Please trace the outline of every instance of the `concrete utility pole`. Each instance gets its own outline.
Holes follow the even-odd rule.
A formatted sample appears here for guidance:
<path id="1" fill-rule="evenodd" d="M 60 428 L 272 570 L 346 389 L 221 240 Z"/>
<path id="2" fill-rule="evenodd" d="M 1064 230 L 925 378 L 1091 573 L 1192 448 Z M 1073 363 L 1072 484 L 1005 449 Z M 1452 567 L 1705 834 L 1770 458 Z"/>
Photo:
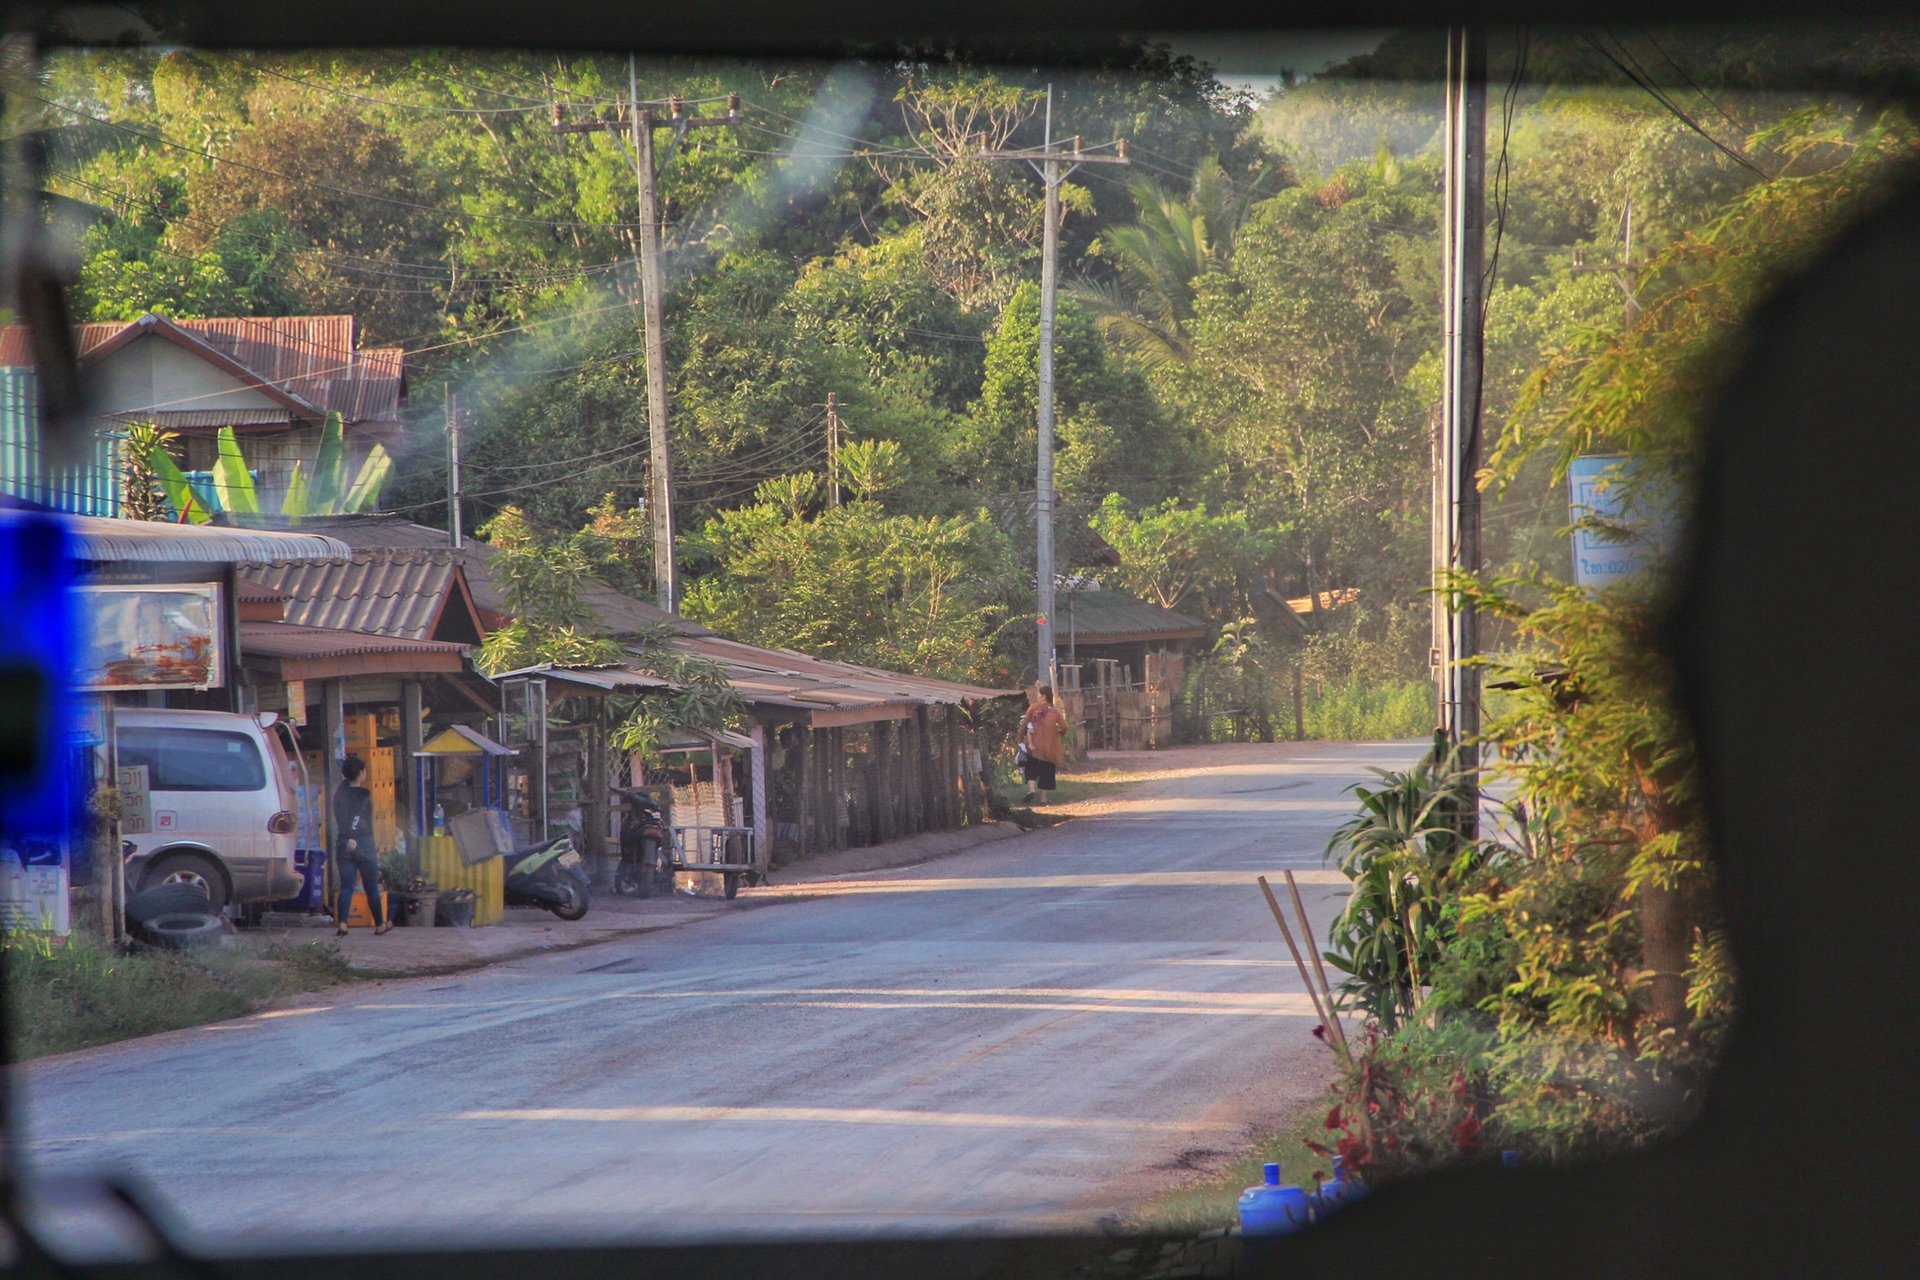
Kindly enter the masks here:
<path id="1" fill-rule="evenodd" d="M 1443 401 L 1436 461 L 1434 566 L 1436 578 L 1449 569 L 1473 574 L 1481 568 L 1479 469 L 1484 340 L 1484 270 L 1487 55 L 1483 31 L 1453 27 L 1448 31 L 1443 234 Z M 1477 776 L 1480 721 L 1480 673 L 1467 663 L 1479 653 L 1478 618 L 1472 606 L 1440 593 L 1434 598 L 1440 723 L 1450 742 L 1463 748 L 1463 761 Z M 1477 809 L 1462 815 L 1468 837 L 1477 831 Z"/>
<path id="2" fill-rule="evenodd" d="M 446 390 L 444 411 L 448 466 L 448 493 L 450 542 L 453 549 L 460 550 L 463 546 L 460 435 L 457 392 L 449 385 Z"/>
<path id="3" fill-rule="evenodd" d="M 552 105 L 552 125 L 559 134 L 626 131 L 630 138 L 630 155 L 637 179 L 642 315 L 650 439 L 650 480 L 648 504 L 654 542 L 654 566 L 658 604 L 669 612 L 677 612 L 678 584 L 674 545 L 673 492 L 663 329 L 664 285 L 660 260 L 660 224 L 653 136 L 655 128 L 673 128 L 677 140 L 693 128 L 731 126 L 743 123 L 738 93 L 727 96 L 728 114 L 716 117 L 690 117 L 678 95 L 662 101 L 640 102 L 637 93 L 637 61 L 630 55 L 630 92 L 628 104 L 595 120 L 567 123 L 561 103 Z"/>
<path id="4" fill-rule="evenodd" d="M 1054 400 L 1054 337 L 1057 285 L 1058 232 L 1060 221 L 1060 183 L 1082 164 L 1129 164 L 1125 140 L 1116 141 L 1112 155 L 1083 152 L 1080 138 L 1073 138 L 1070 152 L 1055 152 L 1051 135 L 1052 86 L 1048 87 L 1043 147 L 1037 151 L 981 152 L 980 158 L 994 160 L 1022 160 L 1032 165 L 1045 183 L 1045 220 L 1043 246 L 1040 346 L 1038 360 L 1036 543 L 1038 602 L 1036 663 L 1041 681 L 1057 685 L 1054 613 L 1054 493 L 1053 489 L 1055 405 Z"/>

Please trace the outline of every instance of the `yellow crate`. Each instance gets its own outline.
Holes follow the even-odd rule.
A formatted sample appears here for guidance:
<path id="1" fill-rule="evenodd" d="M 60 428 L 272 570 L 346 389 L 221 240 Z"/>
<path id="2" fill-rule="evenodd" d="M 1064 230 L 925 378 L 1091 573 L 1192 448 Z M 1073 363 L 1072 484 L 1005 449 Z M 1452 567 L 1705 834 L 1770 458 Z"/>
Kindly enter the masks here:
<path id="1" fill-rule="evenodd" d="M 504 915 L 504 862 L 497 856 L 472 866 L 463 864 L 455 839 L 450 836 L 426 836 L 421 839 L 421 869 L 426 879 L 442 891 L 459 888 L 471 888 L 476 894 L 474 924 L 489 925 L 499 923 Z"/>

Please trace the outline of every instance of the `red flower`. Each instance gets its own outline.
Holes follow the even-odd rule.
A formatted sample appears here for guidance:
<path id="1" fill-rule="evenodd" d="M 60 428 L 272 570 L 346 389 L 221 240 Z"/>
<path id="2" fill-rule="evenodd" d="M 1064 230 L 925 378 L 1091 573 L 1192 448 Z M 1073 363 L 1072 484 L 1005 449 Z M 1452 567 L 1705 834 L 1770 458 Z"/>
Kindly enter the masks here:
<path id="1" fill-rule="evenodd" d="M 1463 1152 L 1476 1152 L 1480 1147 L 1481 1124 L 1476 1117 L 1469 1115 L 1453 1128 L 1452 1137 Z"/>

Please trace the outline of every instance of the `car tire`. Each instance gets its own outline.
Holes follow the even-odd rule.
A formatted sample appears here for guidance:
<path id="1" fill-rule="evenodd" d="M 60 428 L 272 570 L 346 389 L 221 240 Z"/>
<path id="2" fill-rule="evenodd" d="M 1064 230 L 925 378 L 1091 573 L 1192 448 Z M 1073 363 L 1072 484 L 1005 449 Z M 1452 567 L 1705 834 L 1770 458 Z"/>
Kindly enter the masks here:
<path id="1" fill-rule="evenodd" d="M 142 932 L 153 945 L 181 951 L 196 946 L 218 944 L 224 935 L 224 923 L 219 916 L 196 913 L 173 913 L 153 917 L 143 924 Z"/>
<path id="2" fill-rule="evenodd" d="M 182 884 L 200 888 L 207 898 L 209 914 L 218 915 L 226 907 L 229 897 L 225 878 L 219 865 L 208 856 L 189 851 L 164 855 L 153 861 L 146 869 L 142 877 L 142 892 L 164 885 Z"/>
<path id="3" fill-rule="evenodd" d="M 204 890 L 193 884 L 177 882 L 156 885 L 133 894 L 127 898 L 124 909 L 127 920 L 137 925 L 161 915 L 193 914 L 215 915 L 210 899 Z"/>

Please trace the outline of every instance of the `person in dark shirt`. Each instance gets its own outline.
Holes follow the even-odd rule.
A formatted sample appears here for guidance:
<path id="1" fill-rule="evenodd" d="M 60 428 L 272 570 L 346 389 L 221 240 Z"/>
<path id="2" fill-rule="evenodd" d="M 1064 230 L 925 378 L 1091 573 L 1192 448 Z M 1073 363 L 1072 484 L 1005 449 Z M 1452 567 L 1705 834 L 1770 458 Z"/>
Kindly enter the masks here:
<path id="1" fill-rule="evenodd" d="M 355 755 L 347 755 L 342 764 L 342 782 L 332 797 L 331 824 L 337 879 L 337 891 L 335 907 L 336 936 L 346 936 L 356 876 L 363 882 L 376 934 L 384 934 L 393 926 L 385 919 L 383 897 L 379 887 L 379 865 L 374 829 L 371 791 L 359 784 L 366 770 L 365 762 Z"/>

